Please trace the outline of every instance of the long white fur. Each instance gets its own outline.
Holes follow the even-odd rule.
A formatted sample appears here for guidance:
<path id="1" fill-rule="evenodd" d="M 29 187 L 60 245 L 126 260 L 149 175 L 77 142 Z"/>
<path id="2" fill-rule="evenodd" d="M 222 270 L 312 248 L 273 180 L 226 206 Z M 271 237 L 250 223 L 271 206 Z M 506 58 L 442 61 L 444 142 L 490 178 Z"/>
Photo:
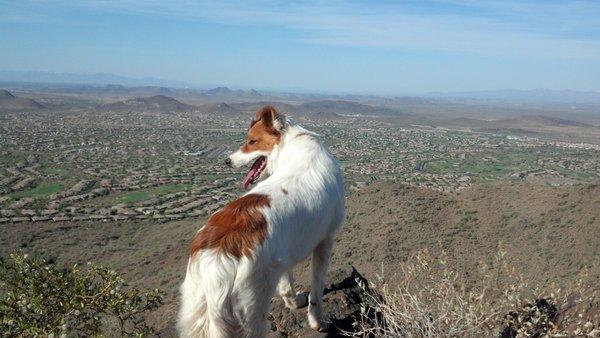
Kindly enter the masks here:
<path id="1" fill-rule="evenodd" d="M 249 163 L 261 155 L 268 155 L 266 172 L 270 175 L 246 193 L 263 194 L 270 198 L 270 207 L 261 208 L 268 225 L 268 236 L 262 245 L 255 249 L 252 257 L 237 259 L 213 250 L 198 252 L 188 263 L 187 272 L 183 285 L 178 327 L 182 337 L 264 337 L 267 332 L 267 317 L 270 301 L 277 288 L 289 307 L 303 306 L 307 300 L 294 292 L 291 270 L 298 263 L 312 254 L 312 285 L 309 297 L 308 318 L 310 326 L 314 329 L 326 329 L 328 321 L 322 310 L 322 297 L 326 273 L 334 235 L 342 223 L 345 215 L 344 187 L 340 166 L 323 145 L 316 134 L 288 122 L 277 126 L 283 134 L 281 142 L 268 154 L 262 153 L 246 154 L 239 150 L 230 156 L 235 168 Z"/>

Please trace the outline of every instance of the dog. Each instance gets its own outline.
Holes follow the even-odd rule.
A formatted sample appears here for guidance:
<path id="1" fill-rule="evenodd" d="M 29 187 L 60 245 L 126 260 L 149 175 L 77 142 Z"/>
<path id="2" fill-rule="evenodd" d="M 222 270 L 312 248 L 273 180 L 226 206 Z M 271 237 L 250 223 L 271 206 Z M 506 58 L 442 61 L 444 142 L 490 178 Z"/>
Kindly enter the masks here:
<path id="1" fill-rule="evenodd" d="M 288 308 L 299 308 L 308 305 L 308 323 L 313 330 L 326 331 L 330 323 L 323 311 L 323 290 L 334 238 L 345 217 L 344 182 L 339 164 L 322 143 L 318 135 L 292 123 L 272 107 L 267 106 L 257 112 L 252 120 L 244 145 L 226 159 L 226 165 L 236 168 L 253 163 L 242 184 L 246 190 L 253 185 L 251 190 L 213 214 L 191 241 L 186 275 L 181 290 L 181 305 L 178 321 L 178 329 L 182 337 L 265 337 L 268 329 L 267 317 L 271 298 L 277 290 Z M 292 268 L 311 254 L 312 283 L 309 295 L 294 291 Z M 269 176 L 260 182 L 262 176 Z"/>

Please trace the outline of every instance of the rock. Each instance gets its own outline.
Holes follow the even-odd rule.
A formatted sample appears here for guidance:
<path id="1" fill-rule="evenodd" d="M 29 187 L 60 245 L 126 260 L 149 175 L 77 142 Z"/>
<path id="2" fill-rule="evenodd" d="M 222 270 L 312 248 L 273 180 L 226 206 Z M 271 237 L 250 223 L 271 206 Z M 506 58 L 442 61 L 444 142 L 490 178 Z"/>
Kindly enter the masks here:
<path id="1" fill-rule="evenodd" d="M 289 336 L 300 337 L 342 337 L 344 332 L 351 332 L 354 330 L 353 325 L 360 316 L 360 312 L 361 304 L 363 300 L 364 291 L 358 284 L 369 285 L 366 280 L 354 267 L 350 266 L 344 269 L 340 269 L 333 271 L 331 280 L 335 282 L 325 289 L 324 304 L 324 311 L 329 317 L 332 323 L 328 332 L 317 332 L 310 329 L 307 319 L 307 307 L 299 309 L 291 310 L 285 307 L 283 300 L 279 297 L 274 297 L 271 304 L 272 309 L 269 315 L 269 319 L 271 322 L 271 332 L 268 337 L 285 337 Z"/>
<path id="2" fill-rule="evenodd" d="M 9 217 L 16 216 L 16 211 L 11 209 L 0 209 L 0 215 Z"/>
<path id="3" fill-rule="evenodd" d="M 34 200 L 33 198 L 25 197 L 27 198 L 22 198 L 16 201 L 9 206 L 9 209 L 19 209 L 33 202 Z"/>
<path id="4" fill-rule="evenodd" d="M 54 209 L 45 209 L 41 211 L 41 215 L 48 216 L 54 215 L 58 213 L 58 210 Z"/>
<path id="5" fill-rule="evenodd" d="M 21 215 L 26 216 L 32 216 L 36 215 L 36 214 L 35 210 L 29 209 L 21 209 L 20 212 Z"/>

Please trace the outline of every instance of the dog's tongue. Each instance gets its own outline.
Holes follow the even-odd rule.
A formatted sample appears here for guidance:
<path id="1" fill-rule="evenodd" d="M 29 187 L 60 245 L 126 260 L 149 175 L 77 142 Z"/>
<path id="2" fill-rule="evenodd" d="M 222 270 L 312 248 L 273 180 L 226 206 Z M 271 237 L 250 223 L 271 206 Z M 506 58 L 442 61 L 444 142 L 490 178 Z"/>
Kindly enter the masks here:
<path id="1" fill-rule="evenodd" d="M 247 190 L 249 185 L 250 185 L 253 178 L 257 170 L 254 165 L 253 165 L 251 169 L 249 171 L 245 176 L 243 180 L 243 187 L 246 191 Z"/>
<path id="2" fill-rule="evenodd" d="M 263 161 L 263 157 L 259 157 L 254 163 L 248 172 L 245 176 L 243 180 L 243 187 L 246 191 L 247 190 L 249 185 L 252 184 L 258 174 L 258 170 L 259 171 Z"/>

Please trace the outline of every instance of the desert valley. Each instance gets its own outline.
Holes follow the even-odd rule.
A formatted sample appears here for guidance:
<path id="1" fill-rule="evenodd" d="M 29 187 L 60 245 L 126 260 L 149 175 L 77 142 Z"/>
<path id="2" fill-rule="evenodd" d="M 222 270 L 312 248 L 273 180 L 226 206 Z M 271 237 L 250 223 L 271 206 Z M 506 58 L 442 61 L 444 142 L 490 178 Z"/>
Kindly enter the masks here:
<path id="1" fill-rule="evenodd" d="M 159 336 L 175 336 L 174 326 L 179 284 L 184 276 L 189 240 L 210 214 L 243 192 L 241 184 L 244 168 L 234 171 L 223 164 L 226 155 L 240 145 L 253 112 L 265 105 L 272 105 L 296 122 L 320 134 L 344 169 L 348 217 L 334 247 L 326 303 L 336 328 L 330 335 L 352 329 L 359 312 L 349 299 L 355 276 L 374 282 L 384 272 L 388 285 L 399 285 L 405 277 L 402 266 L 422 252 L 447 259 L 467 288 L 478 287 L 476 271 L 486 267 L 500 275 L 501 268 L 494 265 L 498 255 L 533 288 L 566 287 L 579 281 L 584 272 L 588 282 L 600 279 L 600 104 L 515 103 L 507 100 L 480 100 L 455 97 L 393 97 L 263 93 L 253 90 L 233 90 L 222 87 L 204 90 L 151 87 L 56 85 L 3 83 L 0 98 L 0 257 L 19 251 L 44 258 L 63 266 L 90 261 L 117 269 L 130 285 L 144 289 L 160 288 L 165 294 L 163 305 L 147 317 Z M 309 334 L 302 310 L 289 311 L 274 299 L 271 317 L 273 336 L 295 336 Z M 599 324 L 600 308 L 597 297 L 578 307 L 591 323 Z M 308 263 L 297 268 L 297 285 L 306 291 Z"/>

